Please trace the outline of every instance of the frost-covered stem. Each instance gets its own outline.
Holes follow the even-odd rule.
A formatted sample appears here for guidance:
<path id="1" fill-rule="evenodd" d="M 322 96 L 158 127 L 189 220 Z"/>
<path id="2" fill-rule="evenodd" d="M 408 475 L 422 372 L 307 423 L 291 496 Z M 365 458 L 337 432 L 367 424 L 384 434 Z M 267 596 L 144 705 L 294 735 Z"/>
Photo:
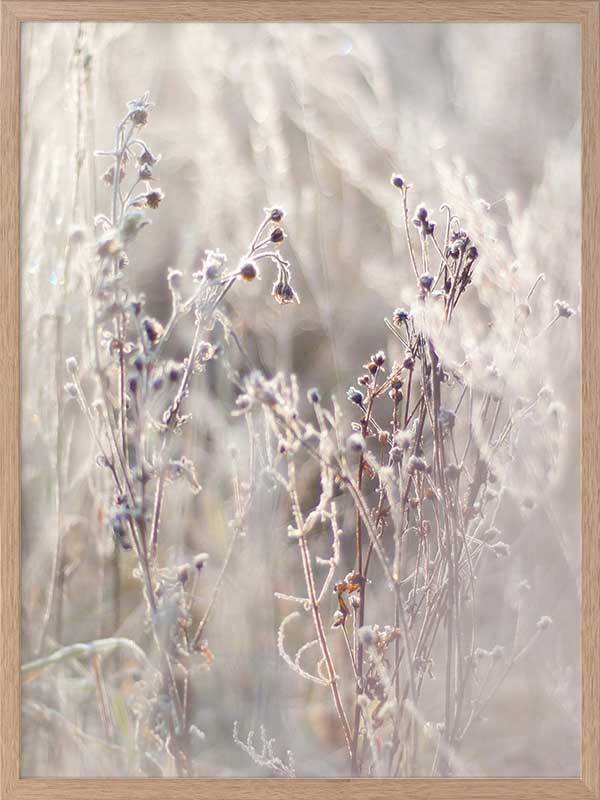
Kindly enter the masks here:
<path id="1" fill-rule="evenodd" d="M 335 670 L 333 660 L 326 637 L 319 604 L 309 552 L 304 529 L 304 522 L 299 503 L 296 488 L 296 478 L 294 462 L 290 461 L 288 465 L 289 475 L 289 492 L 295 519 L 299 534 L 298 540 L 308 597 L 314 624 L 322 655 L 326 665 L 328 679 L 337 713 L 340 720 L 349 754 L 352 758 L 352 735 L 339 691 L 338 680 Z"/>
<path id="2" fill-rule="evenodd" d="M 342 703 L 333 662 L 325 634 L 320 610 L 318 605 L 309 553 L 305 536 L 302 532 L 299 538 L 299 546 L 301 553 L 304 572 L 313 619 L 322 654 L 326 665 L 329 682 L 335 705 L 343 730 L 346 743 L 350 756 L 352 755 L 352 736 L 344 708 Z"/>
<path id="3" fill-rule="evenodd" d="M 119 406 L 118 410 L 119 432 L 124 459 L 127 463 L 126 399 L 125 390 L 125 369 L 123 348 L 124 342 L 124 329 L 125 325 L 124 314 L 122 313 L 115 318 L 114 324 L 115 334 L 118 344 L 119 369 L 118 374 L 118 386 Z M 117 226 L 117 221 L 120 215 L 118 208 L 119 199 L 121 162 L 123 155 L 122 138 L 125 121 L 117 127 L 115 135 L 115 159 L 113 181 L 113 188 L 111 221 L 113 228 Z M 118 258 L 113 256 L 113 274 L 116 278 L 118 271 Z"/>
<path id="4" fill-rule="evenodd" d="M 356 636 L 356 651 L 354 657 L 354 666 L 356 678 L 356 690 L 352 747 L 352 762 L 351 766 L 352 776 L 359 775 L 358 751 L 361 709 L 358 700 L 363 691 L 363 660 L 364 656 L 361 636 Z M 366 586 L 363 563 L 362 520 L 358 505 L 355 509 L 355 537 L 356 559 L 356 571 L 361 578 L 359 592 L 358 628 L 363 627 L 365 620 Z M 375 391 L 370 391 L 366 414 L 361 424 L 363 438 L 367 436 L 375 395 Z M 362 491 L 363 476 L 365 463 L 364 456 L 361 451 L 358 465 L 357 482 L 358 492 Z M 375 386 L 376 375 L 373 380 L 373 390 Z"/>
<path id="5" fill-rule="evenodd" d="M 100 639 L 84 643 L 78 643 L 66 646 L 48 655 L 26 663 L 20 668 L 25 680 L 32 680 L 53 666 L 71 659 L 88 658 L 118 650 L 125 650 L 132 654 L 141 664 L 150 669 L 154 670 L 143 650 L 133 640 L 121 637 L 112 637 L 104 639 Z"/>
<path id="6" fill-rule="evenodd" d="M 236 526 L 231 537 L 225 558 L 218 576 L 212 591 L 211 597 L 191 643 L 192 650 L 200 643 L 201 637 L 214 608 L 221 587 L 232 557 L 239 535 L 239 531 Z"/>
<path id="7" fill-rule="evenodd" d="M 153 516 L 151 525 L 150 544 L 150 555 L 154 560 L 157 555 L 159 526 L 165 487 L 167 464 L 164 463 L 167 453 L 169 437 L 177 421 L 180 408 L 186 393 L 189 381 L 194 368 L 194 364 L 198 350 L 201 327 L 201 322 L 199 316 L 196 320 L 194 336 L 179 388 L 172 404 L 166 423 L 161 450 L 161 455 L 154 502 Z"/>
<path id="8" fill-rule="evenodd" d="M 150 552 L 152 559 L 156 559 L 158 546 L 158 534 L 164 494 L 164 490 L 166 475 L 163 465 L 161 465 L 156 485 L 151 526 L 150 547 Z M 163 455 L 165 449 L 163 443 Z"/>
<path id="9" fill-rule="evenodd" d="M 409 217 L 409 211 L 407 201 L 407 188 L 405 185 L 402 189 L 403 207 L 403 217 L 404 221 L 406 238 L 409 251 L 410 259 L 417 281 L 419 278 L 419 270 L 417 266 L 416 259 L 413 248 L 410 234 Z"/>

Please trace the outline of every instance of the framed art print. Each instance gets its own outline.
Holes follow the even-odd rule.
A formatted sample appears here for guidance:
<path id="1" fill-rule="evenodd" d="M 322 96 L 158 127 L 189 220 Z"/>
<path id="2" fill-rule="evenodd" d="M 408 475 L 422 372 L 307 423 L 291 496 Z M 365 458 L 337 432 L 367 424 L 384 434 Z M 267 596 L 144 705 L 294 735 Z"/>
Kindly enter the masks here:
<path id="1" fill-rule="evenodd" d="M 600 798 L 600 716 L 598 477 L 600 78 L 600 3 L 284 2 L 47 2 L 2 2 L 2 446 L 1 450 L 2 798 L 316 797 Z"/>

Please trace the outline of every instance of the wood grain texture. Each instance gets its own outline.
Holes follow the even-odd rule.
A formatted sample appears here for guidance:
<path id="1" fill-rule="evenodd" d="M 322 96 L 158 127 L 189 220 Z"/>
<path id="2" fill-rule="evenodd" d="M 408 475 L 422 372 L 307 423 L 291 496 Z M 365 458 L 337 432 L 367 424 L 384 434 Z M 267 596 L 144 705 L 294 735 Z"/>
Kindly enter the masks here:
<path id="1" fill-rule="evenodd" d="M 582 274 L 582 376 L 582 588 L 582 778 L 594 797 L 600 797 L 600 525 L 600 403 L 598 392 L 600 381 L 600 329 L 598 322 L 600 307 L 600 17 L 600 3 L 594 3 L 582 25 L 582 179 L 583 201 Z"/>
<path id="2" fill-rule="evenodd" d="M 177 21 L 211 20 L 232 21 L 300 20 L 305 21 L 331 20 L 362 21 L 463 21 L 518 20 L 581 22 L 596 3 L 589 0 L 497 0 L 472 0 L 468 2 L 451 2 L 447 0 L 368 0 L 276 0 L 173 0 L 11 0 L 6 3 L 19 20 L 134 20 Z"/>
<path id="3" fill-rule="evenodd" d="M 307 798 L 337 800 L 349 797 L 419 800 L 600 800 L 600 392 L 600 153 L 600 1 L 538 0 L 531 2 L 427 2 L 388 0 L 277 0 L 200 0 L 193 2 L 166 0 L 81 0 L 75 3 L 68 0 L 0 0 L 0 147 L 0 253 L 2 307 L 0 315 L 0 409 L 0 800 L 139 800 L 180 800 L 210 798 L 226 800 L 283 800 Z M 582 25 L 582 174 L 583 196 L 582 289 L 583 378 L 582 404 L 582 780 L 293 780 L 20 780 L 18 776 L 20 709 L 19 674 L 20 477 L 19 441 L 19 24 L 29 20 L 228 20 L 487 21 L 494 20 L 569 21 Z"/>
<path id="4" fill-rule="evenodd" d="M 20 714 L 20 602 L 20 446 L 19 359 L 19 77 L 20 69 L 18 21 L 2 7 L 0 29 L 1 62 L 0 67 L 0 202 L 0 271 L 2 306 L 0 313 L 0 338 L 4 345 L 0 349 L 0 654 L 0 789 L 2 800 L 10 796 L 18 778 Z"/>
<path id="5" fill-rule="evenodd" d="M 432 779 L 412 780 L 369 779 L 295 780 L 276 779 L 254 780 L 135 779 L 131 780 L 25 780 L 19 782 L 13 793 L 9 795 L 10 800 L 113 800 L 224 800 L 329 800 L 346 800 L 350 797 L 365 800 L 592 800 L 593 796 L 580 780 L 445 780 Z"/>

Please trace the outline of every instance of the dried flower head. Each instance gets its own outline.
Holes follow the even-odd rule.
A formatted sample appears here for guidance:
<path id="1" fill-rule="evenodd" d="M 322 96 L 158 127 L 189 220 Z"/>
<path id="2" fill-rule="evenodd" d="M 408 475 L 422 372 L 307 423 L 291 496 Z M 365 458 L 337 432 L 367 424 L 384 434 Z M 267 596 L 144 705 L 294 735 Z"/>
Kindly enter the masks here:
<path id="1" fill-rule="evenodd" d="M 142 321 L 142 328 L 147 338 L 148 342 L 151 347 L 155 346 L 162 336 L 164 331 L 163 327 L 159 321 L 150 317 L 145 317 Z"/>
<path id="2" fill-rule="evenodd" d="M 554 302 L 554 306 L 557 316 L 567 319 L 575 315 L 575 310 L 571 307 L 563 300 L 557 300 Z"/>
<path id="3" fill-rule="evenodd" d="M 73 356 L 66 358 L 66 368 L 68 373 L 72 374 L 76 374 L 78 370 L 78 363 L 77 359 Z"/>
<path id="4" fill-rule="evenodd" d="M 150 101 L 150 95 L 147 91 L 142 97 L 136 100 L 129 101 L 127 105 L 129 114 L 129 118 L 134 125 L 140 127 L 145 125 L 148 120 L 149 112 L 153 105 Z"/>
<path id="5" fill-rule="evenodd" d="M 280 267 L 277 279 L 274 284 L 272 290 L 272 296 L 278 303 L 283 305 L 293 303 L 294 301 L 299 302 L 297 295 L 290 283 L 289 276 L 289 271 L 281 269 Z"/>
<path id="6" fill-rule="evenodd" d="M 147 165 L 151 167 L 155 166 L 161 159 L 163 157 L 159 154 L 155 156 L 150 149 L 144 144 L 144 148 L 138 158 L 140 165 Z"/>
<path id="7" fill-rule="evenodd" d="M 186 563 L 178 567 L 177 573 L 177 580 L 183 585 L 188 581 L 190 574 L 190 565 Z"/>
<path id="8" fill-rule="evenodd" d="M 419 282 L 422 288 L 427 292 L 431 290 L 434 284 L 435 280 L 434 276 L 428 273 L 424 273 L 419 277 Z"/>
<path id="9" fill-rule="evenodd" d="M 428 219 L 428 215 L 429 213 L 427 208 L 422 204 L 418 206 L 415 212 L 415 223 L 420 225 Z"/>
<path id="10" fill-rule="evenodd" d="M 310 403 L 317 405 L 321 403 L 321 396 L 319 390 L 315 387 L 311 387 L 307 393 L 307 397 Z"/>
<path id="11" fill-rule="evenodd" d="M 276 222 L 280 222 L 286 214 L 283 209 L 277 207 L 271 208 L 268 213 L 271 221 Z"/>
<path id="12" fill-rule="evenodd" d="M 285 233 L 281 227 L 275 227 L 272 231 L 270 235 L 270 241 L 273 243 L 279 243 L 283 241 L 285 237 Z"/>
<path id="13" fill-rule="evenodd" d="M 163 191 L 158 187 L 148 191 L 145 195 L 145 201 L 147 206 L 152 209 L 157 209 L 165 196 Z"/>
<path id="14" fill-rule="evenodd" d="M 396 308 L 393 313 L 392 317 L 393 323 L 399 326 L 405 323 L 407 323 L 410 318 L 410 313 L 408 310 L 401 308 Z"/>
<path id="15" fill-rule="evenodd" d="M 249 260 L 242 264 L 239 271 L 241 278 L 245 281 L 250 282 L 256 279 L 259 275 L 259 271 L 254 261 Z"/>
<path id="16" fill-rule="evenodd" d="M 364 403 L 364 397 L 363 393 L 359 391 L 356 387 L 351 386 L 347 392 L 347 397 L 349 401 L 361 407 L 362 407 Z"/>
<path id="17" fill-rule="evenodd" d="M 201 571 L 206 563 L 209 559 L 208 553 L 203 552 L 198 554 L 194 557 L 193 562 L 194 567 L 197 571 Z"/>
<path id="18" fill-rule="evenodd" d="M 553 619 L 549 616 L 545 615 L 540 618 L 536 624 L 536 628 L 541 631 L 548 629 L 553 623 Z"/>

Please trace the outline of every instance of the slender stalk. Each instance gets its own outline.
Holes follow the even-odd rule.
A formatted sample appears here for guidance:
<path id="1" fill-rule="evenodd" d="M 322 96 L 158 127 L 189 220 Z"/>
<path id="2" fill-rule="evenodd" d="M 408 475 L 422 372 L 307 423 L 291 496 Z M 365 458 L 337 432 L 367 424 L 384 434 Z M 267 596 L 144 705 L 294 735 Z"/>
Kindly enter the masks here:
<path id="1" fill-rule="evenodd" d="M 326 664 L 328 679 L 334 702 L 342 727 L 349 754 L 352 757 L 352 735 L 340 695 L 338 684 L 338 679 L 336 675 L 333 662 L 325 634 L 316 594 L 309 554 L 305 536 L 301 535 L 299 539 L 299 544 L 313 619 L 322 654 Z"/>

